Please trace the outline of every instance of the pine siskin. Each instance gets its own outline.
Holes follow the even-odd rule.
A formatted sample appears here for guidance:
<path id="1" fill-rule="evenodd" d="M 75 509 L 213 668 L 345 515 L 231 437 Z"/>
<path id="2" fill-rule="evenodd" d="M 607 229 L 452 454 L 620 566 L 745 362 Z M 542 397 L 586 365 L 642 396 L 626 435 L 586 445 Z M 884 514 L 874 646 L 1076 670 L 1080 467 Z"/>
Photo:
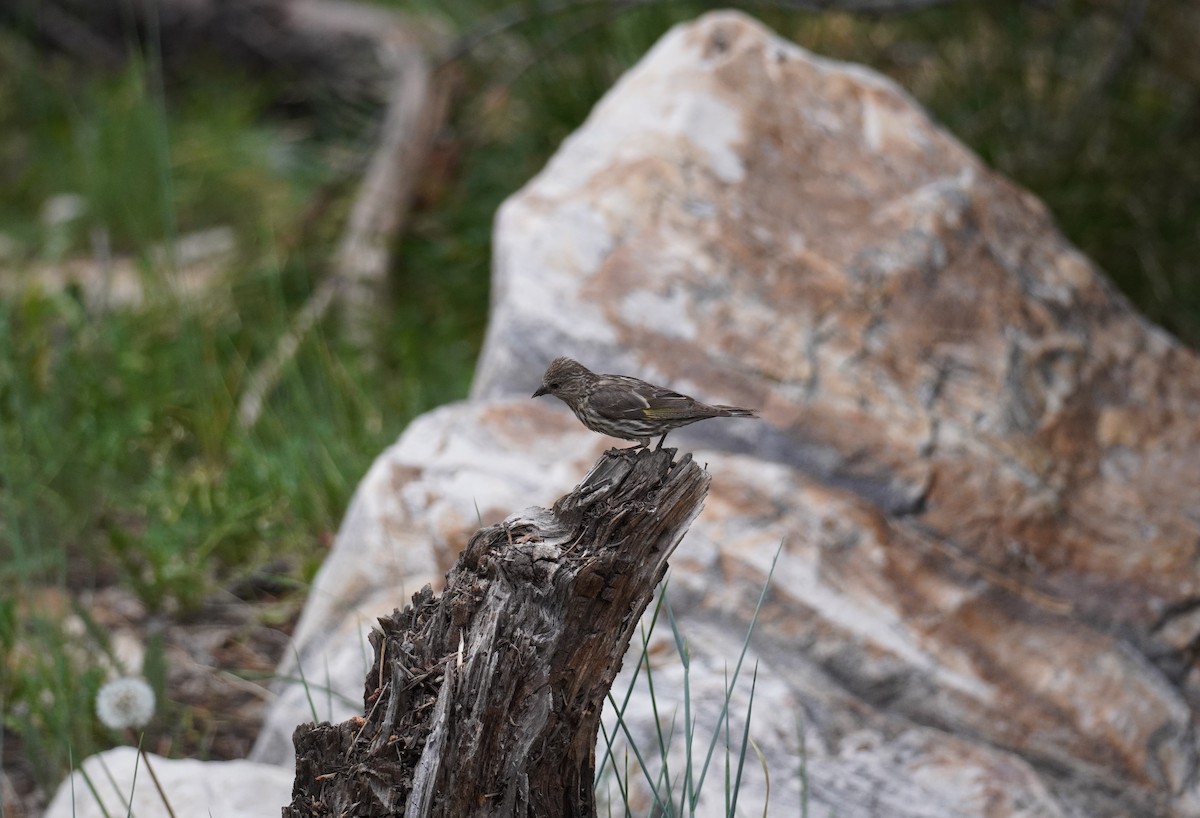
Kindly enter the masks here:
<path id="1" fill-rule="evenodd" d="M 551 362 L 544 375 L 542 385 L 532 396 L 553 395 L 566 403 L 582 423 L 591 430 L 618 438 L 637 441 L 636 449 L 648 447 L 650 438 L 661 435 L 656 450 L 661 449 L 667 433 L 672 429 L 713 417 L 758 417 L 752 410 L 730 406 L 705 404 L 692 398 L 632 377 L 594 373 L 570 358 L 560 357 Z"/>

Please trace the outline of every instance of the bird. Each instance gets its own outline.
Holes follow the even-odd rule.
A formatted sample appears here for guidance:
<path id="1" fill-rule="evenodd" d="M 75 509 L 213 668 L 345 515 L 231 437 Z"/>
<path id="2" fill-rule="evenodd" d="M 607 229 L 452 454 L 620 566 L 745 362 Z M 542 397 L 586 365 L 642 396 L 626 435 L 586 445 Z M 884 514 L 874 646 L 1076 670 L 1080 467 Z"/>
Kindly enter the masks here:
<path id="1" fill-rule="evenodd" d="M 622 439 L 636 441 L 638 445 L 622 450 L 631 451 L 648 448 L 651 437 L 661 435 L 654 451 L 660 450 L 669 431 L 705 419 L 717 417 L 758 417 L 756 411 L 734 406 L 705 404 L 693 398 L 630 376 L 594 373 L 578 362 L 568 357 L 558 357 L 546 368 L 541 385 L 531 396 L 553 395 L 563 401 L 586 427 L 597 432 Z"/>

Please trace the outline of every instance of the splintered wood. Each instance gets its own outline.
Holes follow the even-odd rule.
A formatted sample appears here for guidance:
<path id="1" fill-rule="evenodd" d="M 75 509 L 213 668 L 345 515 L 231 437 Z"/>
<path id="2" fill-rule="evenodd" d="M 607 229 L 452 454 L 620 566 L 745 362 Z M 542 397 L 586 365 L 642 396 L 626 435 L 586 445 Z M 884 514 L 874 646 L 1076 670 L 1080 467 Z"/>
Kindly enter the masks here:
<path id="1" fill-rule="evenodd" d="M 710 477 L 686 455 L 675 464 L 669 450 L 604 454 L 581 484 L 549 509 L 531 509 L 475 534 L 448 575 L 444 593 L 436 594 L 426 585 L 406 608 L 381 619 L 371 638 L 376 660 L 366 679 L 363 717 L 339 724 L 300 725 L 295 734 L 297 770 L 292 803 L 283 810 L 285 818 L 328 816 L 594 816 L 594 752 L 603 703 L 639 621 L 667 567 L 667 560 L 702 507 Z"/>

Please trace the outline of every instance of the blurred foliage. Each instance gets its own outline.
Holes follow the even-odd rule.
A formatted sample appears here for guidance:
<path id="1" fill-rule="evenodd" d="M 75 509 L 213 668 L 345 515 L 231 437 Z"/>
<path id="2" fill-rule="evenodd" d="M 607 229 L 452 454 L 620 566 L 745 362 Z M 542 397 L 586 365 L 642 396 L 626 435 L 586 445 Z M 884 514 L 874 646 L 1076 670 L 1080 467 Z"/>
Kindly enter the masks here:
<path id="1" fill-rule="evenodd" d="M 116 74 L 96 73 L 0 31 L 0 369 L 0 581 L 13 591 L 0 612 L 2 734 L 15 737 L 43 787 L 54 786 L 68 765 L 111 740 L 95 721 L 91 699 L 103 678 L 104 634 L 66 632 L 85 611 L 90 592 L 116 583 L 130 591 L 154 617 L 195 618 L 213 593 L 232 588 L 303 587 L 316 571 L 357 482 L 373 459 L 416 413 L 465 395 L 486 314 L 486 271 L 469 277 L 449 269 L 441 279 L 417 275 L 380 331 L 383 363 L 363 359 L 333 320 L 306 338 L 253 430 L 239 428 L 235 411 L 247 373 L 272 349 L 327 268 L 371 133 L 347 133 L 330 126 L 324 109 L 280 111 L 277 80 L 201 58 L 196 72 L 160 85 L 151 60 L 135 60 Z M 236 256 L 200 296 L 183 295 L 166 251 L 176 239 L 213 226 L 228 226 L 236 236 Z M 99 258 L 92 268 L 102 276 L 106 254 L 132 257 L 143 294 L 139 307 L 100 306 L 82 286 L 59 287 L 52 272 L 61 260 Z M 202 739 L 183 735 L 201 721 L 164 699 L 155 725 L 180 746 L 204 746 Z M 45 610 L 45 588 L 61 588 L 81 602 L 73 609 Z M 430 264 L 462 254 L 439 245 Z M 470 239 L 486 245 L 486 229 Z"/>
<path id="2" fill-rule="evenodd" d="M 234 415 L 245 377 L 266 356 L 326 270 L 373 133 L 361 101 L 310 100 L 297 104 L 295 82 L 199 54 L 162 78 L 152 53 L 108 74 L 36 47 L 22 27 L 0 28 L 0 280 L 5 285 L 0 303 L 0 579 L 14 592 L 0 599 L 0 702 L 6 731 L 17 736 L 49 787 L 68 764 L 104 743 L 91 709 L 103 638 L 64 635 L 60 618 L 40 608 L 41 588 L 59 587 L 74 595 L 115 582 L 128 588 L 151 610 L 179 618 L 191 617 L 216 590 L 265 571 L 299 584 L 311 579 L 356 484 L 374 457 L 420 411 L 466 395 L 486 318 L 491 220 L 500 202 L 538 171 L 599 98 L 672 24 L 696 17 L 708 4 L 622 2 L 504 3 L 493 0 L 437 4 L 422 0 L 403 9 L 447 19 L 457 32 L 484 32 L 460 63 L 464 88 L 430 163 L 395 264 L 392 299 L 378 329 L 378 354 L 366 361 L 332 319 L 305 341 L 255 429 L 241 430 Z M 1193 3 L 1088 0 L 1033 2 L 960 3 L 895 17 L 805 13 L 767 2 L 752 10 L 780 33 L 822 54 L 867 63 L 895 78 L 989 163 L 1045 198 L 1068 234 L 1152 317 L 1194 345 L 1200 342 L 1200 59 L 1194 55 L 1200 15 Z M 133 309 L 98 309 L 79 289 L 38 286 L 46 264 L 103 254 L 103 248 L 135 258 L 147 299 Z M 181 299 L 159 248 L 190 232 L 221 225 L 234 229 L 238 251 L 220 284 L 200 299 Z M 186 712 L 164 731 L 186 729 Z"/>

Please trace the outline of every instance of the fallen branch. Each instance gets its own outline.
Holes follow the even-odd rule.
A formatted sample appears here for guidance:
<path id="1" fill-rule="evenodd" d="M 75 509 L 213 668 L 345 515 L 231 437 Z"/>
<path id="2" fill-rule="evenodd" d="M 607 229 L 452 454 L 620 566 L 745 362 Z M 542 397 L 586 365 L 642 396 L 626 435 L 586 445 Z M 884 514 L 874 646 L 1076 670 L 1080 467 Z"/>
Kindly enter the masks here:
<path id="1" fill-rule="evenodd" d="M 338 248 L 334 269 L 299 311 L 269 357 L 250 375 L 238 406 L 238 418 L 244 429 L 255 425 L 265 401 L 306 336 L 335 303 L 339 304 L 347 333 L 362 348 L 368 347 L 371 320 L 383 295 L 390 258 L 390 250 L 405 223 L 419 180 L 420 168 L 448 112 L 451 93 L 450 67 L 433 72 L 423 51 L 410 43 L 395 51 L 393 58 L 394 78 L 381 136 L 376 146 Z"/>

